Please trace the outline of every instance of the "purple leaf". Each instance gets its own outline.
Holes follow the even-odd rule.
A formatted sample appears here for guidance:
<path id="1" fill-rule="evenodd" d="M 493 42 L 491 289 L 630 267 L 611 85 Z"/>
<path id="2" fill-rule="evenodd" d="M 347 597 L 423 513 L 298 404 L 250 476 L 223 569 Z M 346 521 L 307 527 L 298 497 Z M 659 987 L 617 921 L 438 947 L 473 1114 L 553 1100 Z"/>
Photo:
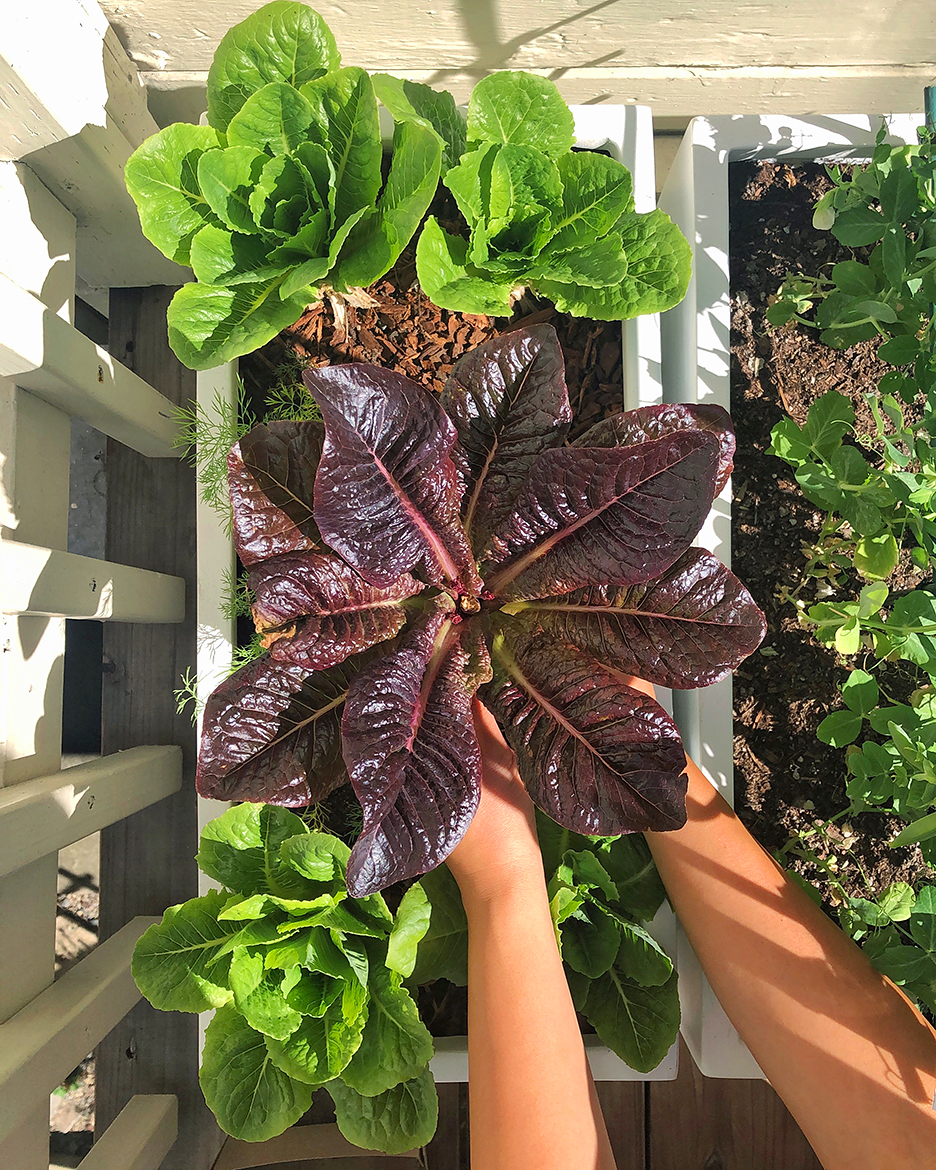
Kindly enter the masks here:
<path id="1" fill-rule="evenodd" d="M 678 688 L 703 687 L 720 680 L 759 645 L 767 629 L 764 616 L 739 580 L 708 552 L 693 547 L 653 582 L 627 587 L 596 585 L 542 600 L 513 603 L 505 608 L 528 630 L 540 629 L 557 641 L 568 642 L 594 655 L 602 664 L 660 685 Z"/>
<path id="2" fill-rule="evenodd" d="M 245 566 L 288 552 L 312 550 L 320 546 L 320 536 L 312 514 L 314 478 L 321 454 L 324 432 L 322 424 L 314 420 L 301 422 L 276 422 L 256 426 L 233 447 L 228 457 L 229 482 L 233 514 L 234 541 L 238 555 Z"/>
<path id="3" fill-rule="evenodd" d="M 490 677 L 486 645 L 474 626 L 457 623 L 441 602 L 407 630 L 396 648 L 361 671 L 351 686 L 342 723 L 344 751 L 353 786 L 364 811 L 364 827 L 348 864 L 348 887 L 353 896 L 362 897 L 392 883 L 428 871 L 445 859 L 466 831 L 479 801 L 481 769 L 480 752 L 472 720 L 471 699 L 479 683 Z"/>
<path id="4" fill-rule="evenodd" d="M 539 598 L 564 593 L 585 585 L 640 583 L 652 579 L 671 565 L 691 544 L 711 506 L 719 448 L 715 436 L 701 431 L 684 431 L 625 448 L 569 448 L 547 451 L 536 461 L 514 508 L 490 540 L 486 581 L 489 591 L 504 600 Z"/>
<path id="5" fill-rule="evenodd" d="M 398 633 L 406 621 L 406 611 L 401 603 L 426 587 L 406 573 L 385 589 L 369 584 L 336 555 L 328 553 L 296 553 L 270 559 L 250 569 L 249 586 L 257 594 L 253 610 L 255 625 L 274 660 L 295 664 L 309 671 L 324 670 Z"/>
<path id="6" fill-rule="evenodd" d="M 483 548 L 488 536 L 510 509 L 539 453 L 562 444 L 572 417 L 564 375 L 564 362 L 555 331 L 549 324 L 519 328 L 485 343 L 458 358 L 442 391 L 441 405 L 455 423 L 459 440 L 451 455 L 464 479 L 467 490 L 462 505 L 463 522 L 475 548 Z"/>
<path id="7" fill-rule="evenodd" d="M 325 422 L 325 444 L 315 483 L 315 519 L 326 542 L 371 583 L 385 588 L 409 570 L 422 574 L 429 583 L 476 596 L 481 585 L 466 536 L 457 515 L 463 485 L 449 454 L 456 438 L 454 426 L 428 391 L 400 375 L 371 365 L 345 364 L 306 371 L 303 379 L 319 405 Z"/>
<path id="8" fill-rule="evenodd" d="M 492 654 L 495 677 L 483 696 L 517 756 L 520 773 L 532 799 L 559 824 L 579 834 L 607 836 L 636 831 L 677 829 L 685 823 L 686 761 L 676 727 L 663 709 L 651 698 L 625 684 L 620 675 L 580 649 L 541 634 L 532 638 L 495 637 Z"/>
<path id="9" fill-rule="evenodd" d="M 666 404 L 639 408 L 601 420 L 572 443 L 578 447 L 620 447 L 646 442 L 680 430 L 701 430 L 713 432 L 719 442 L 719 461 L 715 484 L 714 495 L 718 495 L 731 473 L 735 448 L 735 435 L 730 415 L 722 408 L 713 404 L 694 405 Z"/>
<path id="10" fill-rule="evenodd" d="M 301 667 L 275 663 L 266 654 L 242 667 L 214 691 L 206 704 L 195 788 L 202 796 L 215 799 L 263 802 L 288 806 L 303 806 L 319 801 L 348 780 L 341 753 L 340 718 L 352 671 L 349 663 L 313 675 Z"/>

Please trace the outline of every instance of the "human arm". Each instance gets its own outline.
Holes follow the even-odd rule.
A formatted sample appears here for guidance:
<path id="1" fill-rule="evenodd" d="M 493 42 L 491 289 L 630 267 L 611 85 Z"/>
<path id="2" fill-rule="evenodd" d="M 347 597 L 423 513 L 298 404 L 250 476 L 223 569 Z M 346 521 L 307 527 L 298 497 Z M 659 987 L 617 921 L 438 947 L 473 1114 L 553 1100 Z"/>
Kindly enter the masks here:
<path id="1" fill-rule="evenodd" d="M 717 997 L 768 1078 L 794 1116 L 826 1170 L 882 1170 L 936 1165 L 936 1114 L 932 1110 L 936 1081 L 936 1034 L 895 985 L 874 970 L 862 954 L 754 840 L 700 770 L 690 761 L 686 826 L 678 831 L 646 835 L 671 901 Z"/>
<path id="2" fill-rule="evenodd" d="M 449 858 L 449 866 L 459 884 L 469 924 L 468 982 L 471 1157 L 472 1170 L 614 1170 L 615 1165 L 556 942 L 531 802 L 521 783 L 514 758 L 489 711 L 475 703 L 475 724 L 482 750 L 483 776 L 481 804 L 465 837 Z"/>

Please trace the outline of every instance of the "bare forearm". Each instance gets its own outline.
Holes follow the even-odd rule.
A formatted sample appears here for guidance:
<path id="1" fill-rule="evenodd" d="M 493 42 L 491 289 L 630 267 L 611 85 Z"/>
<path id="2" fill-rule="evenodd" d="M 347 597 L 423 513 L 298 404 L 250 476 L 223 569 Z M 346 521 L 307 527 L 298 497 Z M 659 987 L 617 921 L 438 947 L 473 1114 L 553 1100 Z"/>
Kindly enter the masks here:
<path id="1" fill-rule="evenodd" d="M 469 1041 L 471 1152 L 473 1170 L 614 1170 L 614 1162 L 554 935 L 541 866 L 492 898 L 464 894 L 469 923 Z"/>
<path id="2" fill-rule="evenodd" d="M 826 1170 L 864 1170 L 930 1165 L 936 1157 L 936 1115 L 931 1111 L 936 1083 L 936 1035 L 898 989 L 873 969 L 858 949 L 752 839 L 735 815 L 694 765 L 690 765 L 688 824 L 677 832 L 646 836 L 680 920 L 721 1003 L 770 1080 L 800 1124 Z"/>

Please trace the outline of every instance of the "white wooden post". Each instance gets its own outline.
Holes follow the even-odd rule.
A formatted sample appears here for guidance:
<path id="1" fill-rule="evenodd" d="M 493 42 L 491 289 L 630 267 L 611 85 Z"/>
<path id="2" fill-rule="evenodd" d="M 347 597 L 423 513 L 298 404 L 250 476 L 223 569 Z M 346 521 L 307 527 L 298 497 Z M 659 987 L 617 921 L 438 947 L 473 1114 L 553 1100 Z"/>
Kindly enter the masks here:
<path id="1" fill-rule="evenodd" d="M 3 653 L 0 657 L 0 725 L 6 743 L 0 763 L 0 785 L 12 785 L 59 770 L 61 755 L 61 716 L 65 621 L 60 618 L 3 615 Z M 70 432 L 69 416 L 16 386 L 10 378 L 0 381 L 4 426 L 0 438 L 3 466 L 4 510 L 3 535 L 64 552 L 67 534 Z M 32 288 L 50 311 L 70 322 L 74 287 L 75 220 L 24 166 L 8 162 L 0 164 L 0 182 L 5 212 L 0 255 L 0 271 Z M 53 852 L 0 880 L 0 952 L 7 968 L 0 985 L 0 1021 L 11 1017 L 53 981 L 57 854 Z M 48 1105 L 40 1098 L 38 1105 L 24 1111 L 14 1134 L 0 1142 L 0 1164 L 7 1170 L 36 1170 L 48 1161 Z"/>

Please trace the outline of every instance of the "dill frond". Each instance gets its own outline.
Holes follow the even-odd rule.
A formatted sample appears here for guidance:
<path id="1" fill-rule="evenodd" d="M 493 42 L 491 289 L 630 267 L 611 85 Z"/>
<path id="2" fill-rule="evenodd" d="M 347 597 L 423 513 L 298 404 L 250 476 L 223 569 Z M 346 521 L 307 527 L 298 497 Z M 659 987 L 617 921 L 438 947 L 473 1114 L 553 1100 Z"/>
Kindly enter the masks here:
<path id="1" fill-rule="evenodd" d="M 231 511 L 228 489 L 227 456 L 232 446 L 254 427 L 257 421 L 249 407 L 245 387 L 239 378 L 235 401 L 226 400 L 217 392 L 208 407 L 200 403 L 174 408 L 173 417 L 180 429 L 173 446 L 182 451 L 189 463 L 195 467 L 202 500 L 221 517 L 227 531 L 231 529 Z"/>
<path id="2" fill-rule="evenodd" d="M 229 621 L 235 621 L 240 617 L 250 618 L 252 614 L 251 609 L 254 599 L 254 592 L 249 588 L 246 571 L 236 574 L 232 569 L 227 569 L 222 574 L 220 606 L 222 615 Z"/>
<path id="3" fill-rule="evenodd" d="M 320 412 L 312 396 L 301 383 L 282 380 L 268 391 L 265 401 L 265 421 L 307 421 L 321 418 Z"/>
<path id="4" fill-rule="evenodd" d="M 191 706 L 190 717 L 194 726 L 204 706 L 204 702 L 199 700 L 198 693 L 198 678 L 191 669 L 187 669 L 180 677 L 180 686 L 173 691 L 176 702 L 176 713 L 180 715 L 187 713 L 187 709 Z"/>
<path id="5" fill-rule="evenodd" d="M 233 649 L 230 675 L 261 656 L 266 652 L 266 648 L 262 645 L 259 635 L 255 634 L 248 644 L 236 647 Z"/>

